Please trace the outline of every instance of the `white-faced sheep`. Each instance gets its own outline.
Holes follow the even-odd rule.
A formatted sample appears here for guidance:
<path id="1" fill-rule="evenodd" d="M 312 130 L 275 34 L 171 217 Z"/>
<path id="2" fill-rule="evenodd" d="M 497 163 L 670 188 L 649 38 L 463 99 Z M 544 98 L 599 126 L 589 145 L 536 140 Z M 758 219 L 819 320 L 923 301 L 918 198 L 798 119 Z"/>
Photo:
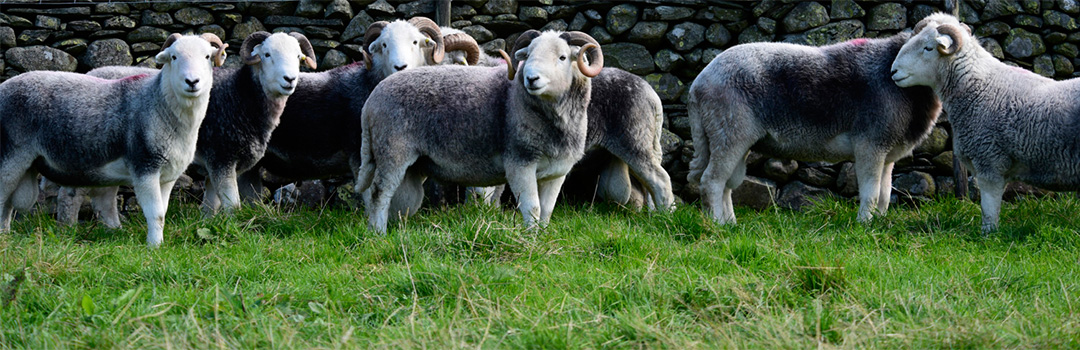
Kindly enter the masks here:
<path id="1" fill-rule="evenodd" d="M 931 87 L 942 101 L 952 127 L 955 156 L 974 173 L 981 193 L 982 229 L 986 233 L 997 228 L 1003 192 L 1008 181 L 1019 181 L 1050 190 L 1080 190 L 1080 128 L 1080 104 L 1075 100 L 1080 94 L 1080 79 L 1057 81 L 1002 63 L 981 47 L 969 28 L 950 15 L 939 13 L 927 17 L 916 25 L 915 32 L 899 52 L 892 66 L 892 79 L 901 87 Z"/>
<path id="2" fill-rule="evenodd" d="M 220 64 L 225 46 L 216 35 L 188 36 L 172 34 L 154 58 L 163 66 L 160 73 L 117 80 L 106 80 L 81 74 L 37 71 L 21 74 L 0 85 L 0 231 L 9 230 L 14 208 L 28 209 L 36 199 L 38 173 L 64 186 L 101 186 L 132 185 L 148 223 L 147 244 L 153 248 L 161 244 L 169 195 L 174 183 L 193 159 L 199 126 L 204 118 L 213 82 L 212 63 Z"/>
<path id="3" fill-rule="evenodd" d="M 357 171 L 357 191 L 363 191 L 372 186 L 372 203 L 368 206 L 370 227 L 381 232 L 386 231 L 391 197 L 406 178 L 409 168 L 441 181 L 471 186 L 486 186 L 507 183 L 516 196 L 527 227 L 547 223 L 565 175 L 584 153 L 587 123 L 586 111 L 591 93 L 590 78 L 599 74 L 603 66 L 603 56 L 595 39 L 581 32 L 540 32 L 531 30 L 521 34 L 515 45 L 514 57 L 507 68 L 469 67 L 441 67 L 421 68 L 396 74 L 383 81 L 372 93 L 363 109 L 362 165 Z M 522 69 L 517 75 L 513 69 L 520 60 Z"/>
<path id="4" fill-rule="evenodd" d="M 746 168 L 745 159 L 750 149 L 775 157 L 809 161 L 830 161 L 853 160 L 859 185 L 860 206 L 857 219 L 865 222 L 872 218 L 874 210 L 882 214 L 887 210 L 891 191 L 891 175 L 894 162 L 905 156 L 929 134 L 940 111 L 940 103 L 926 87 L 900 88 L 889 79 L 889 71 L 894 57 L 909 35 L 903 33 L 880 39 L 857 39 L 828 46 L 816 47 L 782 43 L 755 43 L 735 46 L 718 55 L 691 84 L 688 108 L 695 150 L 688 177 L 690 184 L 699 186 L 703 198 L 714 220 L 720 223 L 735 223 L 731 192 L 744 180 Z"/>
<path id="5" fill-rule="evenodd" d="M 314 51 L 308 39 L 300 33 L 276 34 L 259 31 L 247 36 L 239 51 L 244 66 L 232 69 L 216 69 L 206 117 L 200 128 L 194 164 L 204 170 L 207 177 L 203 201 L 204 212 L 209 215 L 214 213 L 221 207 L 228 211 L 240 205 L 236 176 L 251 169 L 264 154 L 272 132 L 279 123 L 279 118 L 288 98 L 296 88 L 301 63 L 312 69 L 316 67 Z M 114 187 L 91 192 L 94 209 L 107 225 L 118 224 Z M 111 66 L 91 70 L 89 75 L 107 79 L 115 79 L 138 74 L 154 74 L 156 69 L 136 67 Z M 72 224 L 77 220 L 78 203 L 57 205 L 68 210 L 58 210 L 59 221 Z M 59 196 L 58 201 L 78 201 L 82 196 Z"/>
<path id="6" fill-rule="evenodd" d="M 360 112 L 370 93 L 380 81 L 397 72 L 442 61 L 445 49 L 439 28 L 431 19 L 416 17 L 407 21 L 399 20 L 391 22 L 379 21 L 370 25 L 365 34 L 365 49 L 369 52 L 364 64 L 357 63 L 318 73 L 301 73 L 298 85 L 281 115 L 281 123 L 271 137 L 265 156 L 257 165 L 274 175 L 295 180 L 315 179 L 352 174 L 352 169 L 359 166 L 360 156 L 353 153 L 359 150 L 360 130 Z M 257 168 L 244 173 L 240 179 L 240 193 L 247 198 L 258 197 L 262 189 L 260 172 Z"/>
<path id="7" fill-rule="evenodd" d="M 645 80 L 633 74 L 617 68 L 607 68 L 591 80 L 591 98 L 588 109 L 588 134 L 586 142 L 587 155 L 585 159 L 603 159 L 605 163 L 597 174 L 586 170 L 578 174 L 578 167 L 567 176 L 572 180 L 576 177 L 591 190 L 595 187 L 600 198 L 639 208 L 644 203 L 657 204 L 662 208 L 670 208 L 673 202 L 670 178 L 661 165 L 660 134 L 663 122 L 662 102 L 657 94 Z M 443 64 L 457 64 L 461 61 L 474 60 L 478 62 L 470 65 L 492 66 L 506 63 L 483 54 L 473 38 L 458 30 L 444 28 L 444 41 L 459 40 L 471 45 L 460 45 L 470 50 L 448 50 Z M 488 201 L 497 201 L 501 186 L 470 190 Z"/>

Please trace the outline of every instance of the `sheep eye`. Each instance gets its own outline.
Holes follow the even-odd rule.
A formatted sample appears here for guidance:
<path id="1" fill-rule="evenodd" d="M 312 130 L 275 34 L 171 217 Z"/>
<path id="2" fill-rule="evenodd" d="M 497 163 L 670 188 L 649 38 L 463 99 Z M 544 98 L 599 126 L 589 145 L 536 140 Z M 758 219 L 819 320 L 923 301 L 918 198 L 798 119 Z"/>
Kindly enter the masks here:
<path id="1" fill-rule="evenodd" d="M 206 59 L 210 59 L 210 55 L 208 55 L 207 54 Z"/>
<path id="2" fill-rule="evenodd" d="M 558 58 L 562 61 L 565 61 L 567 57 L 564 55 L 562 56 L 561 56 Z"/>
<path id="3" fill-rule="evenodd" d="M 933 50 L 932 48 L 928 47 L 924 48 L 924 50 L 928 52 Z"/>
<path id="4" fill-rule="evenodd" d="M 266 58 L 270 57 L 270 54 L 268 53 L 266 53 L 265 52 L 264 57 L 268 57 Z"/>
<path id="5" fill-rule="evenodd" d="M 176 60 L 178 58 L 174 55 L 171 56 L 172 60 Z"/>
<path id="6" fill-rule="evenodd" d="M 383 48 L 386 48 L 387 46 L 384 42 L 382 45 Z"/>
<path id="7" fill-rule="evenodd" d="M 419 42 L 414 40 L 413 44 L 415 45 L 419 44 L 417 43 Z"/>

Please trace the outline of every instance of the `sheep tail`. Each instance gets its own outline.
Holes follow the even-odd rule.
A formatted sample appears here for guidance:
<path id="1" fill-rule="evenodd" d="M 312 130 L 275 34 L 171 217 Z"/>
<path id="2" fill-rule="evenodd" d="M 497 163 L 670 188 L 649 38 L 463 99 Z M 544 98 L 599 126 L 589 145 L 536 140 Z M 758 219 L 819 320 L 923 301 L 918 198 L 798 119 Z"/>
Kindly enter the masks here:
<path id="1" fill-rule="evenodd" d="M 689 171 L 687 178 L 689 185 L 693 187 L 699 187 L 701 179 L 710 157 L 710 145 L 707 134 L 704 129 L 702 123 L 702 108 L 692 92 L 687 105 L 688 116 L 691 128 L 694 152 L 693 158 L 689 165 Z"/>
<path id="2" fill-rule="evenodd" d="M 361 164 L 357 173 L 355 192 L 362 193 L 368 189 L 371 185 L 373 180 L 375 170 L 375 166 L 371 141 L 371 127 L 367 125 L 365 117 L 362 123 L 361 142 Z"/>

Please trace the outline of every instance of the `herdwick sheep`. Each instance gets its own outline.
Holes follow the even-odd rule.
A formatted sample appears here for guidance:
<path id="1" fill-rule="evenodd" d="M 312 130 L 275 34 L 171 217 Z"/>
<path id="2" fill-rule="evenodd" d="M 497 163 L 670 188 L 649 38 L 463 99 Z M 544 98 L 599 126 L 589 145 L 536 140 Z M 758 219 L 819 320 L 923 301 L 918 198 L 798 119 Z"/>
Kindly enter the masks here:
<path id="1" fill-rule="evenodd" d="M 950 15 L 939 13 L 927 17 L 916 25 L 913 35 L 901 49 L 892 66 L 892 79 L 901 87 L 930 87 L 942 101 L 952 126 L 955 156 L 974 172 L 981 194 L 982 232 L 989 232 L 997 229 L 1002 197 L 1007 181 L 1019 181 L 1050 190 L 1080 190 L 1080 103 L 1075 102 L 1080 93 L 1080 79 L 1057 81 L 1002 63 L 981 47 L 969 28 Z"/>
<path id="2" fill-rule="evenodd" d="M 279 118 L 289 96 L 295 90 L 302 62 L 312 69 L 316 69 L 315 54 L 309 40 L 300 33 L 276 34 L 259 31 L 248 36 L 241 46 L 240 53 L 244 66 L 233 69 L 215 69 L 213 87 L 205 119 L 200 128 L 194 163 L 205 171 L 207 177 L 202 208 L 207 215 L 213 214 L 221 207 L 229 211 L 240 205 L 236 175 L 252 168 L 263 155 L 272 132 L 279 122 Z M 119 223 L 115 200 L 116 188 L 105 188 L 109 191 L 91 193 L 95 210 L 106 223 Z M 107 79 L 115 79 L 138 74 L 152 74 L 157 71 L 151 68 L 112 66 L 91 70 L 89 75 Z M 72 223 L 77 222 L 78 204 L 65 204 L 58 207 L 75 209 L 59 212 L 61 222 Z M 79 200 L 82 196 L 60 196 L 57 200 Z M 112 208 L 99 208 L 98 205 L 107 205 Z"/>
<path id="3" fill-rule="evenodd" d="M 360 157 L 353 150 L 359 151 L 360 112 L 370 93 L 380 81 L 397 72 L 442 61 L 445 48 L 439 28 L 431 19 L 416 17 L 407 21 L 399 20 L 391 22 L 379 21 L 370 25 L 365 34 L 366 57 L 364 64 L 356 63 L 320 73 L 301 73 L 297 87 L 281 115 L 281 123 L 271 138 L 265 155 L 255 168 L 243 174 L 239 179 L 241 195 L 246 198 L 257 198 L 262 194 L 261 168 L 265 168 L 269 173 L 294 180 L 315 179 L 352 174 L 352 169 L 359 166 Z"/>
<path id="4" fill-rule="evenodd" d="M 172 187 L 194 157 L 198 130 L 205 115 L 213 82 L 212 65 L 221 63 L 225 46 L 216 35 L 188 36 L 172 34 L 154 59 L 164 66 L 158 74 L 135 76 L 119 80 L 106 80 L 81 74 L 38 71 L 24 73 L 0 84 L 0 231 L 9 231 L 14 209 L 27 210 L 37 198 L 36 177 L 39 173 L 62 186 L 102 186 L 133 185 L 148 222 L 147 244 L 154 248 L 162 243 L 164 220 Z"/>
<path id="5" fill-rule="evenodd" d="M 783 43 L 758 43 L 738 45 L 721 53 L 703 70 L 691 85 L 688 106 L 695 151 L 688 178 L 690 185 L 699 187 L 713 219 L 719 223 L 735 223 L 731 193 L 744 180 L 746 169 L 745 159 L 750 149 L 772 156 L 807 161 L 832 161 L 853 160 L 859 185 L 860 206 L 857 219 L 863 222 L 870 220 L 874 209 L 883 215 L 888 207 L 891 190 L 891 175 L 894 162 L 906 155 L 929 134 L 940 112 L 940 103 L 928 87 L 899 88 L 889 78 L 889 71 L 894 57 L 910 34 L 902 33 L 891 37 L 879 39 L 858 39 L 822 47 L 815 47 Z"/>
<path id="6" fill-rule="evenodd" d="M 590 80 L 603 69 L 603 55 L 595 39 L 581 32 L 542 32 L 531 30 L 521 34 L 514 46 L 514 58 L 506 69 L 483 67 L 441 67 L 421 68 L 396 74 L 383 81 L 372 93 L 362 112 L 361 166 L 356 175 L 358 193 L 372 188 L 368 225 L 376 231 L 386 232 L 390 202 L 403 181 L 413 181 L 405 175 L 410 167 L 421 174 L 438 180 L 470 186 L 489 186 L 507 182 L 516 196 L 527 227 L 547 223 L 566 174 L 585 150 L 587 119 L 586 113 L 591 93 Z M 520 61 L 522 69 L 518 75 L 514 69 Z M 415 182 L 408 187 L 421 187 Z"/>
<path id="7" fill-rule="evenodd" d="M 586 144 L 589 151 L 584 159 L 603 159 L 605 164 L 599 174 L 586 171 L 579 172 L 577 166 L 568 176 L 572 183 L 576 177 L 592 190 L 595 186 L 598 197 L 640 209 L 643 203 L 658 203 L 663 208 L 669 208 L 673 202 L 670 178 L 661 165 L 660 134 L 663 122 L 662 102 L 657 94 L 645 80 L 633 74 L 617 68 L 607 68 L 591 80 L 592 94 L 588 109 L 588 134 Z M 465 33 L 455 29 L 443 28 L 445 41 L 460 40 L 471 45 L 460 45 L 470 49 L 447 51 L 443 64 L 460 64 L 472 59 L 483 66 L 491 66 L 495 63 L 506 64 L 482 53 L 476 41 Z M 487 202 L 496 202 L 503 189 L 499 187 L 469 188 L 471 193 L 476 193 Z M 631 168 L 635 182 L 631 183 Z M 643 198 L 651 194 L 653 198 Z"/>

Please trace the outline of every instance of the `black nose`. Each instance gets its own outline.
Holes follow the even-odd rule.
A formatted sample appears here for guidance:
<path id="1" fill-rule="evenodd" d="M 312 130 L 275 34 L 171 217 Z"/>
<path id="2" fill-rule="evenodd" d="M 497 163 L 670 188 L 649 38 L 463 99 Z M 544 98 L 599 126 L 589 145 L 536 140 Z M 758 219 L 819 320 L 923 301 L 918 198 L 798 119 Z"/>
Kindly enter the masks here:
<path id="1" fill-rule="evenodd" d="M 190 80 L 192 79 L 185 79 L 185 82 L 190 86 L 194 87 L 200 80 L 198 79 Z"/>
<path id="2" fill-rule="evenodd" d="M 897 70 L 896 69 L 892 69 L 891 72 L 891 74 L 895 75 L 897 72 Z"/>
<path id="3" fill-rule="evenodd" d="M 403 69 L 407 68 L 408 65 L 406 64 L 407 65 L 395 66 L 394 67 L 395 69 L 399 71 L 403 70 Z"/>
<path id="4" fill-rule="evenodd" d="M 538 77 L 527 77 L 528 82 L 531 84 L 532 84 L 537 81 L 540 77 L 536 76 Z"/>
<path id="5" fill-rule="evenodd" d="M 290 77 L 286 76 L 282 78 L 288 83 L 291 83 L 295 81 L 296 79 L 296 77 Z"/>

